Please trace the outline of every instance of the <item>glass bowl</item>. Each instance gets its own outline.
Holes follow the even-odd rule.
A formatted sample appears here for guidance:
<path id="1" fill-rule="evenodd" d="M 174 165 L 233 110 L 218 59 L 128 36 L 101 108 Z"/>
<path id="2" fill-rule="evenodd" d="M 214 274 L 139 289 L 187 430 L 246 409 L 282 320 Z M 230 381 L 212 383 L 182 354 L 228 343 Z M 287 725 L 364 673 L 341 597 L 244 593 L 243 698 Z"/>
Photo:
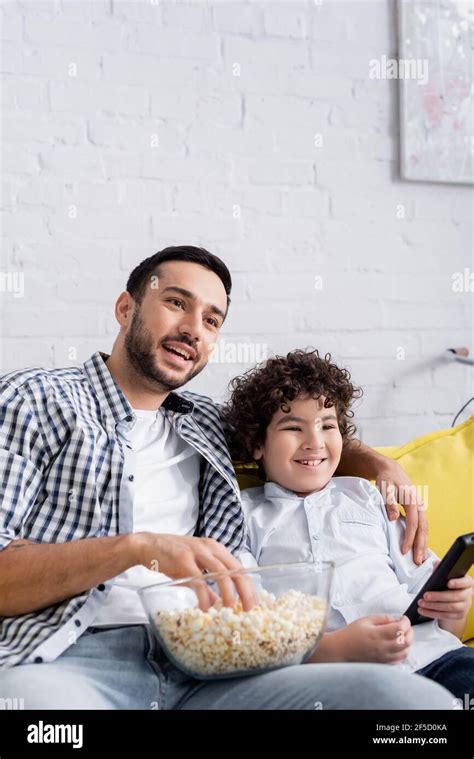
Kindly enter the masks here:
<path id="1" fill-rule="evenodd" d="M 298 562 L 257 567 L 191 577 L 152 585 L 138 591 L 154 633 L 168 658 L 181 670 L 192 677 L 203 680 L 251 675 L 290 665 L 301 664 L 314 652 L 324 632 L 330 600 L 334 566 L 333 562 Z M 237 587 L 242 587 L 242 581 L 253 583 L 258 603 L 247 611 L 243 610 Z M 227 606 L 223 602 L 222 593 L 226 594 Z"/>

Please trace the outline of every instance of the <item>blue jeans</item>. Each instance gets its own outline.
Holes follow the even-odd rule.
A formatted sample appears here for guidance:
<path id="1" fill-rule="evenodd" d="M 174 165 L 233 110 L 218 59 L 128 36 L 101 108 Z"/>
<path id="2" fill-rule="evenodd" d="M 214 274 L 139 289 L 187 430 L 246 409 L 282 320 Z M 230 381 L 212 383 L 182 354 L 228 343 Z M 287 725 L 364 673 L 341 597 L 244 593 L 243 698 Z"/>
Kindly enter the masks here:
<path id="1" fill-rule="evenodd" d="M 464 709 L 474 709 L 474 648 L 464 647 L 447 653 L 423 668 L 417 671 L 417 673 L 434 681 L 442 685 L 452 693 L 461 701 Z"/>
<path id="2" fill-rule="evenodd" d="M 452 709 L 453 696 L 438 684 L 413 674 L 398 671 L 386 665 L 357 663 L 353 664 L 307 664 L 291 666 L 263 674 L 215 681 L 201 681 L 188 677 L 167 660 L 148 625 L 91 627 L 72 645 L 52 663 L 18 665 L 0 672 L 0 699 L 21 699 L 24 709 L 65 709 L 220 710 L 231 709 L 254 710 L 289 710 Z"/>

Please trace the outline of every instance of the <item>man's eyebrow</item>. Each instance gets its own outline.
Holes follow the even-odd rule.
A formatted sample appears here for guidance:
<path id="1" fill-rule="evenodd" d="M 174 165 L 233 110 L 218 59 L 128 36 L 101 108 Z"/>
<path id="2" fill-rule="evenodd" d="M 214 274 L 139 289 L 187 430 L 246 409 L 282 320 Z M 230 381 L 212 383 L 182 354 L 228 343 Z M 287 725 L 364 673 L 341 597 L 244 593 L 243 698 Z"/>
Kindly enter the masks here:
<path id="1" fill-rule="evenodd" d="M 304 423 L 308 420 L 298 417 L 289 415 L 291 416 L 284 416 L 277 422 L 277 426 L 285 422 L 293 421 L 298 422 Z M 320 419 L 322 420 L 320 421 L 337 420 L 337 416 L 333 415 L 326 415 Z"/>
<path id="2" fill-rule="evenodd" d="M 192 300 L 196 300 L 196 295 L 190 291 L 184 288 L 177 286 L 168 286 L 160 291 L 164 293 L 170 290 L 178 292 L 182 295 Z M 220 316 L 224 321 L 225 317 L 224 312 L 214 304 L 209 304 L 208 307 L 212 312 Z"/>

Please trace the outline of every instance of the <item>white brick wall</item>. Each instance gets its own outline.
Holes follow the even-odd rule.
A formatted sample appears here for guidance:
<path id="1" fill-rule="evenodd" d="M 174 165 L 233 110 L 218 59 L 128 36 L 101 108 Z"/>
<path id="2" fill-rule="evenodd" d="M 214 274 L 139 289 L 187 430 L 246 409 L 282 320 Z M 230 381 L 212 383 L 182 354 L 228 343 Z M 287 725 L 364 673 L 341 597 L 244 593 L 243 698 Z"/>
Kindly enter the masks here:
<path id="1" fill-rule="evenodd" d="M 353 369 L 354 380 L 366 389 L 357 413 L 363 439 L 372 444 L 398 443 L 434 428 L 446 426 L 472 391 L 472 370 L 440 359 L 446 347 L 465 344 L 472 349 L 472 294 L 452 292 L 452 273 L 471 267 L 472 197 L 469 187 L 402 182 L 398 177 L 397 82 L 368 79 L 368 59 L 396 53 L 394 0 L 343 0 L 263 2 L 136 0 L 1 0 L 2 78 L 2 249 L 0 271 L 24 273 L 24 297 L 1 291 L 2 329 L 0 364 L 2 371 L 32 365 L 60 366 L 83 361 L 96 349 L 109 350 L 117 330 L 112 307 L 132 268 L 149 254 L 172 243 L 202 244 L 223 257 L 235 275 L 233 302 L 223 335 L 226 342 L 264 344 L 271 353 L 312 345 Z M 191 385 L 221 400 L 229 379 L 247 367 L 213 362 Z"/>

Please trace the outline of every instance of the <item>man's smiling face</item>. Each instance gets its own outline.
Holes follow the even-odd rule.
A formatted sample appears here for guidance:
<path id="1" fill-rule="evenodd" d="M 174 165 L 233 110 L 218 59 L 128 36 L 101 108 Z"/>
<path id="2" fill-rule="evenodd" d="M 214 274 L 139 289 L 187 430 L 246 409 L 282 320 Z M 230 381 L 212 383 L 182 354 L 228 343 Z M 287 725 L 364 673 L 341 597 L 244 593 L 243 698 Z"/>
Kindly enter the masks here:
<path id="1" fill-rule="evenodd" d="M 199 373 L 206 365 L 219 333 L 227 311 L 227 297 L 223 283 L 214 272 L 198 264 L 182 261 L 168 261 L 160 265 L 156 278 L 150 280 L 140 305 L 135 302 L 130 325 L 126 331 L 124 342 L 127 357 L 136 372 L 160 386 L 160 390 L 169 391 L 179 388 Z"/>
<path id="2" fill-rule="evenodd" d="M 289 490 L 304 496 L 321 489 L 329 482 L 339 463 L 342 450 L 342 437 L 340 433 L 335 407 L 324 408 L 324 397 L 317 399 L 306 397 L 299 397 L 288 404 L 290 411 L 286 413 L 280 409 L 275 413 L 266 431 L 265 443 L 254 451 L 254 459 L 262 459 L 268 481 L 274 482 Z"/>

